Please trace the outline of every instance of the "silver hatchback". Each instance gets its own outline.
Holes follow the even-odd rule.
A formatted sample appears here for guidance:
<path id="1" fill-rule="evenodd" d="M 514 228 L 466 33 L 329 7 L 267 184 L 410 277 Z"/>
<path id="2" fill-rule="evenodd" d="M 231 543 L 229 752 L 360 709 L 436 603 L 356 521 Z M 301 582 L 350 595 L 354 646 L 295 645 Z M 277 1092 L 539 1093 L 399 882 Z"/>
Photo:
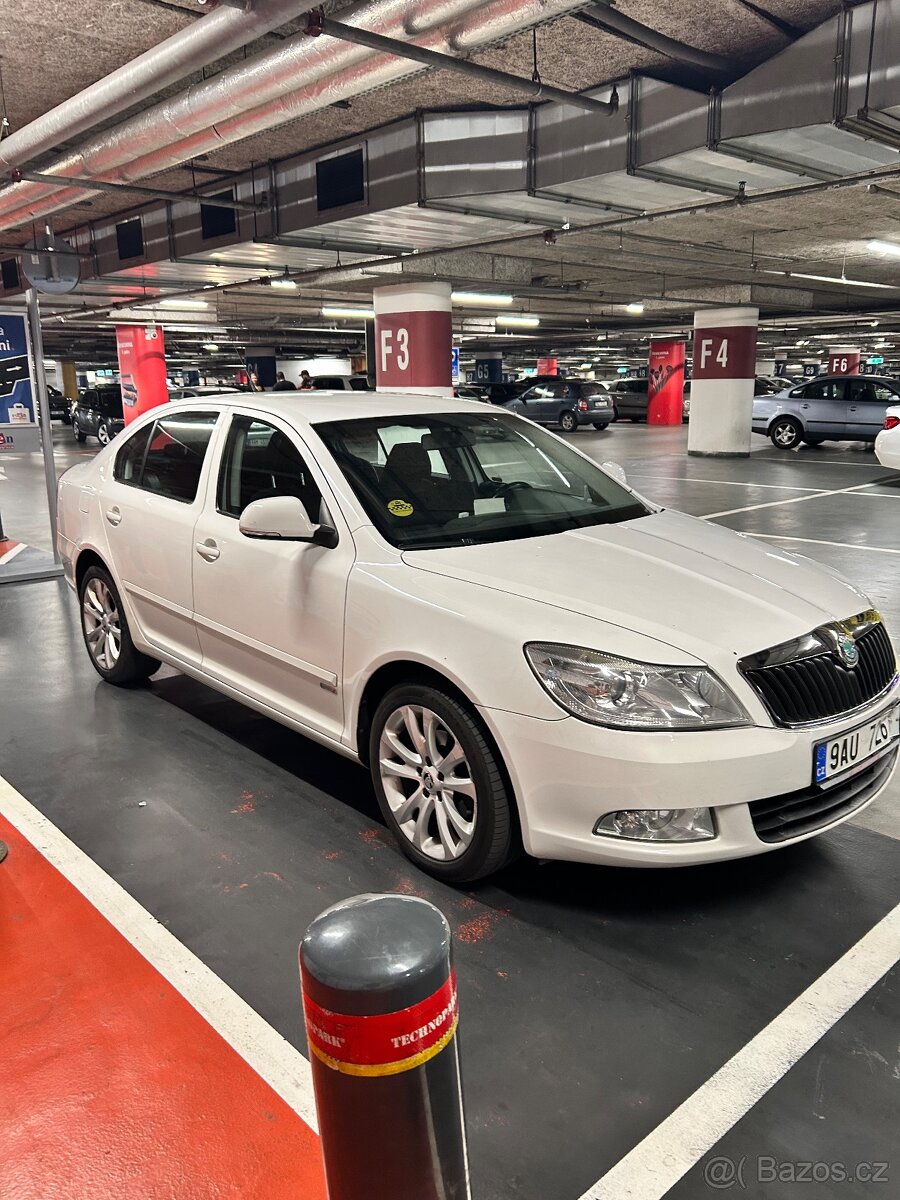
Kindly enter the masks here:
<path id="1" fill-rule="evenodd" d="M 818 376 L 775 395 L 754 397 L 752 425 L 753 432 L 768 436 L 778 449 L 791 449 L 801 442 L 814 446 L 828 440 L 847 440 L 873 442 L 884 424 L 886 408 L 900 402 L 900 384 L 893 378 L 871 376 Z"/>

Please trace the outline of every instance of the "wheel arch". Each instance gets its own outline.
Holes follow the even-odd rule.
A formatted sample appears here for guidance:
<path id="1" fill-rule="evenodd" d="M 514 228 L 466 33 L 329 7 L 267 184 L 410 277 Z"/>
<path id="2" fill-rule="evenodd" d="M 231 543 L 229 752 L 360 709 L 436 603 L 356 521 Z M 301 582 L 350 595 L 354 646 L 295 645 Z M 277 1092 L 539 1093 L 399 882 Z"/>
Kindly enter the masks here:
<path id="1" fill-rule="evenodd" d="M 78 552 L 75 563 L 75 583 L 76 591 L 80 592 L 81 583 L 88 569 L 92 566 L 98 566 L 104 570 L 112 576 L 113 574 L 103 557 L 92 546 L 86 546 Z"/>

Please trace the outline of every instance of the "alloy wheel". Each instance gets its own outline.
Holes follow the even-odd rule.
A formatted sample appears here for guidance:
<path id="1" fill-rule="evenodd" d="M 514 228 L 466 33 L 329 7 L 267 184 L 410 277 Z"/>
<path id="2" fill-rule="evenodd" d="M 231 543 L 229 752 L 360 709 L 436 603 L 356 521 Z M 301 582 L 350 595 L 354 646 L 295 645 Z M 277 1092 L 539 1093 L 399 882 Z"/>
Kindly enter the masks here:
<path id="1" fill-rule="evenodd" d="M 85 589 L 82 605 L 82 618 L 88 650 L 96 663 L 103 671 L 111 671 L 116 666 L 121 650 L 122 637 L 119 613 L 111 591 L 100 578 L 92 578 Z"/>
<path id="2" fill-rule="evenodd" d="M 436 861 L 448 862 L 460 858 L 469 847 L 475 834 L 478 810 L 476 788 L 468 760 L 457 735 L 443 719 L 426 706 L 402 705 L 390 715 L 384 726 L 379 746 L 379 771 L 387 803 L 400 831 L 420 853 Z"/>
<path id="3" fill-rule="evenodd" d="M 792 447 L 798 439 L 797 429 L 792 422 L 783 422 L 776 425 L 772 432 L 773 439 L 777 444 L 786 448 Z"/>
<path id="4" fill-rule="evenodd" d="M 109 432 L 105 424 L 101 424 L 98 429 L 97 436 L 100 443 L 105 446 L 109 443 L 110 439 Z"/>

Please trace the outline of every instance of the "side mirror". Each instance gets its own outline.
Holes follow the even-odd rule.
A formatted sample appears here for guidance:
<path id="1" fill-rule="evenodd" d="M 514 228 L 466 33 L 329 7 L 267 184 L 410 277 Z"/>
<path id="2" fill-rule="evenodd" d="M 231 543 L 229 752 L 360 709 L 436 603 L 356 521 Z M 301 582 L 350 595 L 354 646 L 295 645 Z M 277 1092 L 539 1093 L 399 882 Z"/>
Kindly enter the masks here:
<path id="1" fill-rule="evenodd" d="M 624 469 L 620 464 L 610 461 L 606 461 L 601 464 L 601 469 L 623 486 L 628 486 L 626 473 Z"/>
<path id="2" fill-rule="evenodd" d="M 312 543 L 330 548 L 337 546 L 337 532 L 331 526 L 315 525 L 310 521 L 303 503 L 295 496 L 269 496 L 252 502 L 244 509 L 239 522 L 239 530 L 245 537 L 268 540 L 286 540 Z"/>

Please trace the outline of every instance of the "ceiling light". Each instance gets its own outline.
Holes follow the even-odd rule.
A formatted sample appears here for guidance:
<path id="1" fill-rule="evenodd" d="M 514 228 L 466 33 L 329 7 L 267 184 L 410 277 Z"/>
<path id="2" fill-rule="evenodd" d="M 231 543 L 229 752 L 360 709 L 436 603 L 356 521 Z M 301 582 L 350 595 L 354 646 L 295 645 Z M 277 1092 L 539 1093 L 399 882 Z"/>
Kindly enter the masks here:
<path id="1" fill-rule="evenodd" d="M 452 291 L 451 296 L 451 301 L 462 304 L 486 304 L 492 306 L 503 306 L 512 304 L 514 299 L 513 295 L 474 292 L 466 291 Z"/>
<path id="2" fill-rule="evenodd" d="M 210 342 L 208 343 L 203 343 L 203 348 L 210 352 L 215 352 L 219 350 L 219 344 Z"/>
<path id="3" fill-rule="evenodd" d="M 321 309 L 321 315 L 327 317 L 353 319 L 374 319 L 375 315 L 374 309 L 334 305 L 324 305 Z"/>
<path id="4" fill-rule="evenodd" d="M 201 300 L 183 299 L 164 299 L 159 302 L 159 306 L 165 308 L 187 310 L 197 310 L 208 309 L 209 303 Z"/>
<path id="5" fill-rule="evenodd" d="M 640 302 L 631 302 L 626 305 L 626 312 L 633 314 L 642 314 L 644 311 L 644 304 Z"/>
<path id="6" fill-rule="evenodd" d="M 537 327 L 540 323 L 540 318 L 536 316 L 524 314 L 497 314 L 496 321 L 497 325 L 531 328 Z"/>
<path id="7" fill-rule="evenodd" d="M 888 254 L 900 257 L 900 244 L 877 239 L 868 242 L 868 248 L 871 252 Z"/>
<path id="8" fill-rule="evenodd" d="M 855 280 L 844 277 L 837 277 L 803 273 L 790 271 L 764 270 L 763 274 L 776 275 L 789 279 L 799 279 L 817 281 L 836 284 L 891 290 L 897 290 L 896 285 L 890 285 L 868 281 Z"/>
<path id="9" fill-rule="evenodd" d="M 296 282 L 290 279 L 281 277 L 269 279 L 269 286 L 276 289 L 288 291 L 296 291 L 298 286 Z"/>

